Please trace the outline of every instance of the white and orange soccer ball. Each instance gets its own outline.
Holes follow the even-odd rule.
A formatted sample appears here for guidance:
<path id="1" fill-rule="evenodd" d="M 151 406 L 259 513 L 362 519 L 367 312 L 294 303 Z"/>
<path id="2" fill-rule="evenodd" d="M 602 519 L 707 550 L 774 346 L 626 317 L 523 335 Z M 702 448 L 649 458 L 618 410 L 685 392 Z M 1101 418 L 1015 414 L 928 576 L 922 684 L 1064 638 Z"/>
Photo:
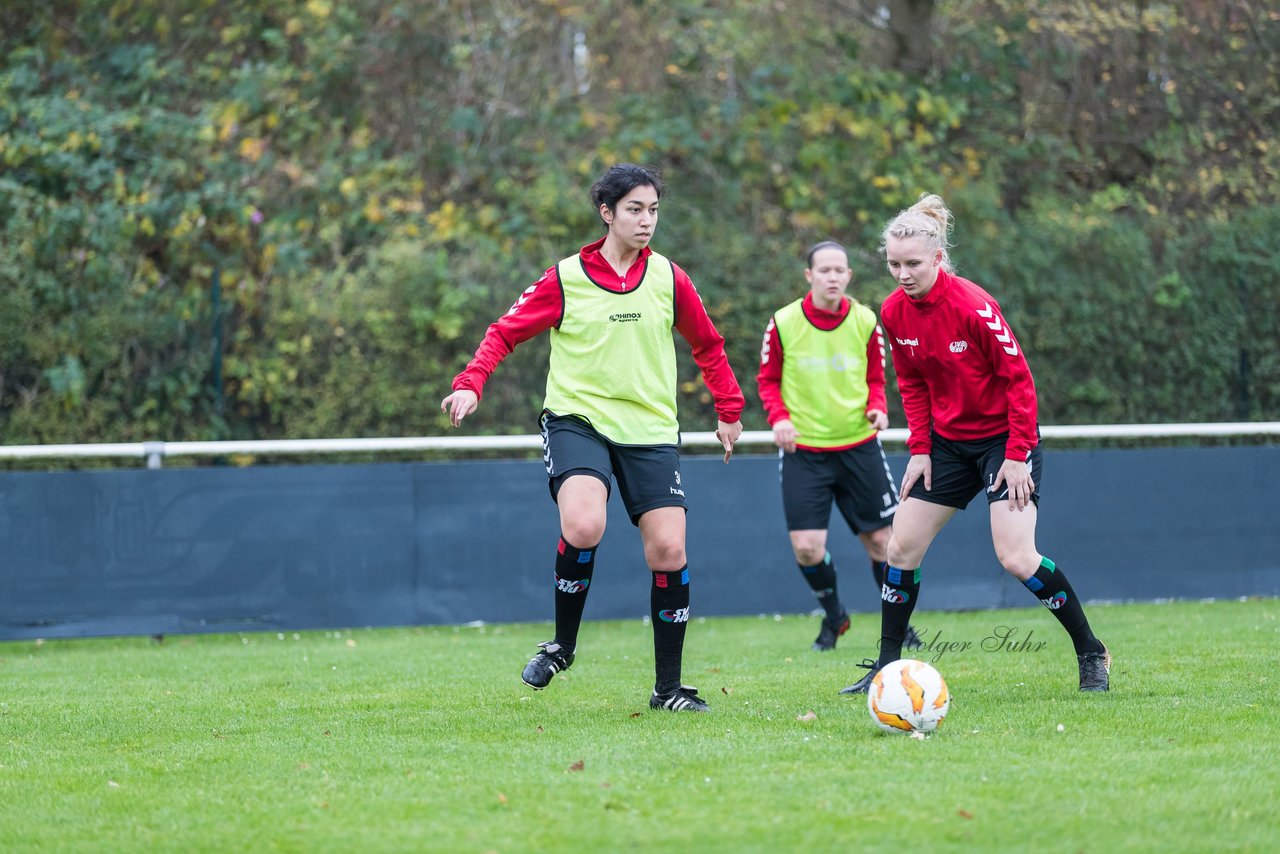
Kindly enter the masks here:
<path id="1" fill-rule="evenodd" d="M 911 733 L 931 733 L 942 725 L 949 707 L 950 695 L 944 679 L 934 667 L 925 662 L 912 659 L 900 659 L 884 666 L 874 677 L 868 693 L 868 706 L 872 719 L 887 732 Z"/>

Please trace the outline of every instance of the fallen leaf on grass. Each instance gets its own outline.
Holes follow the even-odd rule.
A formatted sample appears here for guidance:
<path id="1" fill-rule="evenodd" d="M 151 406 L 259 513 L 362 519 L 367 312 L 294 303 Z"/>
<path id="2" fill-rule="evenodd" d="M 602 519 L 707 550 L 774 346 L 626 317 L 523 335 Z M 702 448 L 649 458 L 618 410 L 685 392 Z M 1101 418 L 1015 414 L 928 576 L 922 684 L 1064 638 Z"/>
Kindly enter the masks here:
<path id="1" fill-rule="evenodd" d="M 507 798 L 500 790 L 497 794 L 499 803 L 505 805 L 509 802 Z"/>
<path id="2" fill-rule="evenodd" d="M 957 814 L 960 817 L 964 819 L 973 819 L 974 816 L 966 810 L 960 809 Z"/>
<path id="3" fill-rule="evenodd" d="M 584 770 L 584 760 L 578 760 L 570 765 L 567 770 L 569 772 L 580 772 Z"/>
<path id="4" fill-rule="evenodd" d="M 803 715 L 798 715 L 796 719 L 802 722 L 811 722 L 817 720 L 817 716 L 811 709 Z"/>
<path id="5" fill-rule="evenodd" d="M 721 690 L 723 694 L 727 695 L 731 695 L 734 689 L 728 688 L 722 686 Z"/>
<path id="6" fill-rule="evenodd" d="M 630 718 L 636 718 L 640 717 L 642 713 L 638 712 L 634 712 L 629 715 Z"/>
<path id="7" fill-rule="evenodd" d="M 536 732 L 540 733 L 544 732 L 544 728 L 540 725 L 536 727 Z"/>

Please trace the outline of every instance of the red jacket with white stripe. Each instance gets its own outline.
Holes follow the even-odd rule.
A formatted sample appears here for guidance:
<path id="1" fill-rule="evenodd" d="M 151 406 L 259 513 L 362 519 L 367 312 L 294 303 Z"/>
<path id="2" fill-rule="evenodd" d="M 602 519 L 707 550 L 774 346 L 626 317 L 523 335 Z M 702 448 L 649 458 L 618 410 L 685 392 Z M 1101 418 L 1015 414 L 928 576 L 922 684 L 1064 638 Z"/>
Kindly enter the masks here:
<path id="1" fill-rule="evenodd" d="M 940 269 L 935 284 L 923 298 L 913 300 L 898 288 L 882 304 L 881 320 L 891 352 L 910 433 L 908 448 L 913 455 L 931 453 L 930 429 L 949 440 L 966 441 L 990 438 L 1008 432 L 1005 458 L 1022 461 L 1037 443 L 1037 401 L 1033 378 L 1019 343 L 1004 318 L 996 300 L 977 284 Z"/>

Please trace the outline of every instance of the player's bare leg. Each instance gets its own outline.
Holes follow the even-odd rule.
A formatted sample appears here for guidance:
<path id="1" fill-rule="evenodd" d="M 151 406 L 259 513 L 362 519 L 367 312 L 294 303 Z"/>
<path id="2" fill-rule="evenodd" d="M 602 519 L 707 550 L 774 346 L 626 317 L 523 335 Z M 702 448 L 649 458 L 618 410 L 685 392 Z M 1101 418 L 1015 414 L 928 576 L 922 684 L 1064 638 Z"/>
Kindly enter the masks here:
<path id="1" fill-rule="evenodd" d="M 1037 506 L 1032 502 L 1020 510 L 1010 510 L 1007 500 L 990 504 L 991 532 L 996 555 L 1003 567 L 1039 599 L 1060 622 L 1071 638 L 1077 658 L 1080 690 L 1094 692 L 1109 691 L 1110 653 L 1104 644 L 1094 636 L 1080 601 L 1062 569 L 1053 561 L 1038 552 L 1035 541 L 1035 530 L 1038 514 Z"/>

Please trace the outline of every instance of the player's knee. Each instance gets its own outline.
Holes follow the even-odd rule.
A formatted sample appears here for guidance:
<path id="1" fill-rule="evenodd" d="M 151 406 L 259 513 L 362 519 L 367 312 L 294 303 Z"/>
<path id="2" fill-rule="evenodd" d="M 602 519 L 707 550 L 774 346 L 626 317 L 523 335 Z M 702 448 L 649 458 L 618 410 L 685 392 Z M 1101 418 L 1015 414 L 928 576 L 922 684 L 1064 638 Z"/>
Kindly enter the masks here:
<path id="1" fill-rule="evenodd" d="M 562 520 L 561 531 L 563 538 L 570 544 L 579 549 L 592 548 L 598 544 L 602 539 L 605 527 L 605 517 L 596 518 L 592 516 L 581 516 Z"/>
<path id="2" fill-rule="evenodd" d="M 919 561 L 914 549 L 897 537 L 891 537 L 886 547 L 886 555 L 885 559 L 889 565 L 897 567 L 914 567 L 918 565 Z"/>
<path id="3" fill-rule="evenodd" d="M 1033 575 L 1040 565 L 1040 557 L 1037 553 L 1014 550 L 1003 552 L 997 550 L 997 559 L 1006 571 L 1021 581 Z"/>
<path id="4" fill-rule="evenodd" d="M 659 572 L 671 572 L 683 568 L 687 563 L 684 543 L 676 539 L 652 541 L 645 544 L 645 555 L 647 564 L 652 571 Z"/>
<path id="5" fill-rule="evenodd" d="M 886 527 L 867 533 L 862 539 L 871 559 L 882 561 L 886 559 L 890 542 L 892 538 L 892 527 Z"/>
<path id="6" fill-rule="evenodd" d="M 813 566 L 821 562 L 825 559 L 826 551 L 825 546 L 810 544 L 796 544 L 794 547 L 795 556 L 798 563 L 802 566 Z"/>

